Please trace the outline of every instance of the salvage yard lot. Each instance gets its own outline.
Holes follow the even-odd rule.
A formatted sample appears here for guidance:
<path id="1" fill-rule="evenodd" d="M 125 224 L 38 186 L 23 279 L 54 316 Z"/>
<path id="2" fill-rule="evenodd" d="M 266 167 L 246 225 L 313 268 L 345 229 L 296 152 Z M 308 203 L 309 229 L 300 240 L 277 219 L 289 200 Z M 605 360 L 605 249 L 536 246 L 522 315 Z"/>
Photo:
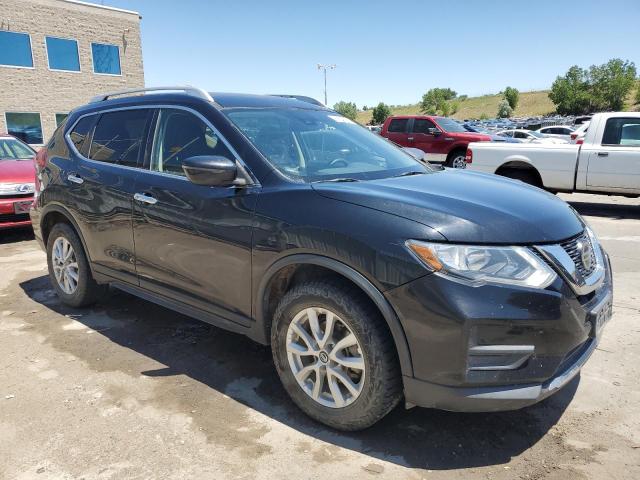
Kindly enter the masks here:
<path id="1" fill-rule="evenodd" d="M 459 414 L 423 409 L 398 409 L 367 431 L 351 434 L 339 433 L 314 423 L 296 409 L 281 387 L 271 362 L 270 350 L 240 336 L 211 327 L 123 293 L 114 293 L 92 309 L 76 310 L 60 305 L 47 279 L 45 255 L 28 235 L 16 232 L 0 234 L 0 460 L 0 479 L 243 478 L 409 478 L 640 479 L 640 200 L 588 195 L 564 195 L 595 229 L 612 258 L 614 273 L 614 315 L 595 354 L 582 371 L 581 378 L 547 401 L 521 411 L 490 414 Z"/>

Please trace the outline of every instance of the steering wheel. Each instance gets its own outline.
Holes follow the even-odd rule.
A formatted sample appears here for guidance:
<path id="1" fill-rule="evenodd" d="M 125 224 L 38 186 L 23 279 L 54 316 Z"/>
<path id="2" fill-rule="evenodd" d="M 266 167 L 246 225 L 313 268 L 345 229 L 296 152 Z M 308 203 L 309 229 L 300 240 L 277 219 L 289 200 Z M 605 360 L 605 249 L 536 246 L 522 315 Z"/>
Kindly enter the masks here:
<path id="1" fill-rule="evenodd" d="M 342 167 L 346 167 L 349 165 L 348 164 L 345 159 L 339 158 L 338 159 L 334 159 L 334 160 L 330 162 L 329 167 L 335 167 L 339 166 Z"/>

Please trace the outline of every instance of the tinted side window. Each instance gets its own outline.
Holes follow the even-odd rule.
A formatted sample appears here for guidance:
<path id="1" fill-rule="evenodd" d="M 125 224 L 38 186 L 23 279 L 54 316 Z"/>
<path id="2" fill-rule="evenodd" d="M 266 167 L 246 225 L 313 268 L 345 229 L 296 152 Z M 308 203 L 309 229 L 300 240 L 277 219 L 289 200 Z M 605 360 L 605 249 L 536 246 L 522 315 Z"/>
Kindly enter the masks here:
<path id="1" fill-rule="evenodd" d="M 407 119 L 393 119 L 390 123 L 388 128 L 388 132 L 405 132 L 409 120 Z"/>
<path id="2" fill-rule="evenodd" d="M 147 109 L 133 109 L 106 113 L 101 115 L 95 128 L 88 157 L 93 160 L 135 167 L 144 142 L 145 127 L 151 111 Z"/>
<path id="3" fill-rule="evenodd" d="M 415 119 L 414 122 L 412 131 L 415 133 L 423 133 L 428 134 L 430 128 L 437 128 L 434 123 L 427 119 Z"/>
<path id="4" fill-rule="evenodd" d="M 95 115 L 89 115 L 91 116 L 84 117 L 75 125 L 73 129 L 69 134 L 69 136 L 76 149 L 81 153 L 84 154 L 86 153 L 86 144 L 87 138 L 92 127 L 95 121 Z"/>
<path id="5" fill-rule="evenodd" d="M 230 159 L 235 159 L 227 147 L 217 135 L 205 122 L 195 115 L 189 112 L 173 109 L 162 109 L 159 114 L 158 120 L 156 125 L 151 156 L 150 170 L 184 176 L 182 165 L 185 159 L 195 156 L 210 156 L 214 155 L 223 156 Z"/>
<path id="6" fill-rule="evenodd" d="M 607 120 L 604 133 L 602 144 L 607 145 L 634 146 L 640 147 L 640 118 L 612 118 Z"/>

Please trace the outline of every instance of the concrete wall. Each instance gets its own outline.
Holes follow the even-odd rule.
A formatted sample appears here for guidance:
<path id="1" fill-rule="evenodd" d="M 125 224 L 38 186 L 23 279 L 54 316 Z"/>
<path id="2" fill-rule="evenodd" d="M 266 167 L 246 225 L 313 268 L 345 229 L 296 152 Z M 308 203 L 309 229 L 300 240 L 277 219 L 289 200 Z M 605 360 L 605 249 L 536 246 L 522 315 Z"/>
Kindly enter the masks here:
<path id="1" fill-rule="evenodd" d="M 56 128 L 55 113 L 66 113 L 88 101 L 93 96 L 102 92 L 144 86 L 144 78 L 140 30 L 140 18 L 137 13 L 105 8 L 100 6 L 65 0 L 0 0 L 0 29 L 30 34 L 34 68 L 0 67 L 0 132 L 7 132 L 4 112 L 40 112 L 45 143 Z M 49 70 L 46 53 L 45 36 L 53 36 L 76 39 L 78 43 L 81 72 L 62 72 Z M 93 73 L 91 42 L 116 45 L 120 48 L 121 76 L 102 75 Z"/>

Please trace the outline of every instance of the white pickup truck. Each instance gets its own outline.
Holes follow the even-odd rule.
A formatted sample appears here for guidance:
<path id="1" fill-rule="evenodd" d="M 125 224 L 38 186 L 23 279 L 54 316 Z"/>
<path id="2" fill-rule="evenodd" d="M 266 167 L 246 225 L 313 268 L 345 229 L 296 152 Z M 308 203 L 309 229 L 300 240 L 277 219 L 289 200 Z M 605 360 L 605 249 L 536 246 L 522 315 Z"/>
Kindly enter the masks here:
<path id="1" fill-rule="evenodd" d="M 614 194 L 636 197 L 640 195 L 640 112 L 615 112 L 613 113 L 600 113 L 593 116 L 588 130 L 581 144 L 524 144 L 481 142 L 469 144 L 466 157 L 467 168 L 514 178 L 554 192 L 584 192 Z"/>

